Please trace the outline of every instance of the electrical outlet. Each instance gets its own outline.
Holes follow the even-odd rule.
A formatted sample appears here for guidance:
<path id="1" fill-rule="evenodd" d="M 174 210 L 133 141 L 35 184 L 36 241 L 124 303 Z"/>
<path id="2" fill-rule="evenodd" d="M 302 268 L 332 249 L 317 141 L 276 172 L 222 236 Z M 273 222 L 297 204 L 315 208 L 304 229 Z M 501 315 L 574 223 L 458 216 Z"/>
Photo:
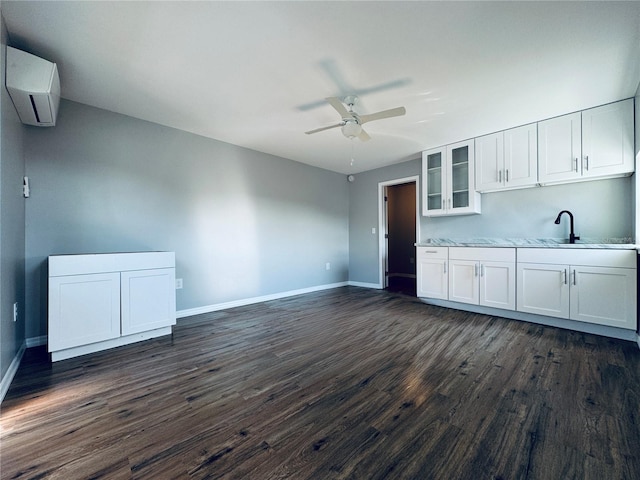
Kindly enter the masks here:
<path id="1" fill-rule="evenodd" d="M 328 261 L 326 264 L 326 270 L 330 270 L 331 266 L 331 265 Z"/>
<path id="2" fill-rule="evenodd" d="M 15 302 L 13 305 L 13 321 L 16 322 L 17 322 L 18 316 L 18 302 Z"/>
<path id="3" fill-rule="evenodd" d="M 178 289 L 182 289 L 183 287 L 183 279 L 181 278 L 179 278 L 175 280 L 175 288 Z"/>
<path id="4" fill-rule="evenodd" d="M 371 233 L 375 235 L 376 231 L 376 229 L 377 228 L 373 227 L 372 226 Z"/>

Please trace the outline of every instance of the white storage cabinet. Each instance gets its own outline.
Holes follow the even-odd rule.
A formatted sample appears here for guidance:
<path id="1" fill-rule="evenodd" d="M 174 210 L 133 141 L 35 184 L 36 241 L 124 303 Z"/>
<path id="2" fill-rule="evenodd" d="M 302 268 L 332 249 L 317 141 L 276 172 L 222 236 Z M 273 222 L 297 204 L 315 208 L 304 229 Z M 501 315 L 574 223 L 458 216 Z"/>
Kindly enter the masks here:
<path id="1" fill-rule="evenodd" d="M 440 299 L 448 299 L 448 247 L 417 247 L 417 296 L 420 297 Z"/>
<path id="2" fill-rule="evenodd" d="M 48 300 L 48 347 L 54 361 L 89 353 L 171 333 L 171 326 L 176 323 L 175 282 L 175 252 L 139 252 L 89 255 L 55 255 L 48 258 L 49 273 Z"/>
<path id="3" fill-rule="evenodd" d="M 636 252 L 631 250 L 553 249 L 518 249 L 517 276 L 517 311 L 562 318 L 632 330 L 636 330 L 636 306 L 637 298 L 636 283 Z"/>
<path id="4" fill-rule="evenodd" d="M 449 252 L 449 300 L 458 302 L 497 308 L 515 310 L 515 294 L 516 280 L 515 276 L 516 258 L 516 248 L 486 248 L 464 247 L 450 247 Z"/>
<path id="5" fill-rule="evenodd" d="M 474 141 L 470 140 L 422 152 L 423 211 L 423 216 L 461 215 L 481 213 L 480 194 L 475 190 L 474 159 Z"/>
<path id="6" fill-rule="evenodd" d="M 564 183 L 575 181 L 630 175 L 634 170 L 634 121 L 633 98 L 539 122 L 538 123 L 538 166 L 539 182 L 543 184 Z"/>
<path id="7" fill-rule="evenodd" d="M 476 185 L 476 190 L 482 193 L 537 186 L 537 124 L 531 124 L 484 136 L 475 139 Z"/>

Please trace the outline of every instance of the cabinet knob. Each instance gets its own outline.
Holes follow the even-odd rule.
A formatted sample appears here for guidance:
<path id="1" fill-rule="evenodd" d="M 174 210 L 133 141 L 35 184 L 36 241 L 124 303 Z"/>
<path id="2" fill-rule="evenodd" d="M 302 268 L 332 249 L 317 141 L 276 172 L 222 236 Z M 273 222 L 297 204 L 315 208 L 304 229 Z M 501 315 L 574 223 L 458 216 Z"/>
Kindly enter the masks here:
<path id="1" fill-rule="evenodd" d="M 585 170 L 587 170 L 588 172 L 589 166 L 589 158 L 587 154 L 585 157 Z"/>

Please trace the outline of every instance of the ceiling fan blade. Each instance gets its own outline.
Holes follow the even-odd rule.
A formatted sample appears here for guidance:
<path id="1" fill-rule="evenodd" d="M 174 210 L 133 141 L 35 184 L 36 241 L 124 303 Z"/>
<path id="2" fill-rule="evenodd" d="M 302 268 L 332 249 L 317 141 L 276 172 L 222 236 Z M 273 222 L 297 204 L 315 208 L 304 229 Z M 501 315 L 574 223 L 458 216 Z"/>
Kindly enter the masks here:
<path id="1" fill-rule="evenodd" d="M 358 136 L 358 138 L 362 141 L 367 141 L 371 139 L 371 138 L 363 128 Z"/>
<path id="2" fill-rule="evenodd" d="M 346 118 L 353 118 L 353 115 L 348 111 L 346 109 L 343 103 L 336 97 L 328 97 L 326 99 L 341 116 L 341 118 L 345 119 Z"/>
<path id="3" fill-rule="evenodd" d="M 391 109 L 382 111 L 371 114 L 359 115 L 359 123 L 362 124 L 375 120 L 405 115 L 406 111 L 405 107 L 398 107 Z"/>
<path id="4" fill-rule="evenodd" d="M 342 122 L 340 123 L 328 126 L 322 127 L 309 131 L 305 132 L 305 134 L 312 134 L 320 132 L 326 130 L 342 126 L 343 124 L 344 126 L 344 122 Z"/>

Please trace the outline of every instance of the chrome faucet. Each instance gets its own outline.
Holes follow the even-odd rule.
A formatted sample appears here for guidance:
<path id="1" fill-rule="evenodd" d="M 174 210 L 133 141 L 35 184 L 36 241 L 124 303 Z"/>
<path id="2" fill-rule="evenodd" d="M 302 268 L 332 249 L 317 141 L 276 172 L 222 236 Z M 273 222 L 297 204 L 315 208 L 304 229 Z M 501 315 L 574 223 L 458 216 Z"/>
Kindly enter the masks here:
<path id="1" fill-rule="evenodd" d="M 574 232 L 574 219 L 573 215 L 570 211 L 566 210 L 564 210 L 560 212 L 555 220 L 554 224 L 560 224 L 561 217 L 563 213 L 565 213 L 569 215 L 570 219 L 570 230 L 569 243 L 571 244 L 575 244 L 575 241 L 580 239 L 580 237 L 575 235 Z"/>

